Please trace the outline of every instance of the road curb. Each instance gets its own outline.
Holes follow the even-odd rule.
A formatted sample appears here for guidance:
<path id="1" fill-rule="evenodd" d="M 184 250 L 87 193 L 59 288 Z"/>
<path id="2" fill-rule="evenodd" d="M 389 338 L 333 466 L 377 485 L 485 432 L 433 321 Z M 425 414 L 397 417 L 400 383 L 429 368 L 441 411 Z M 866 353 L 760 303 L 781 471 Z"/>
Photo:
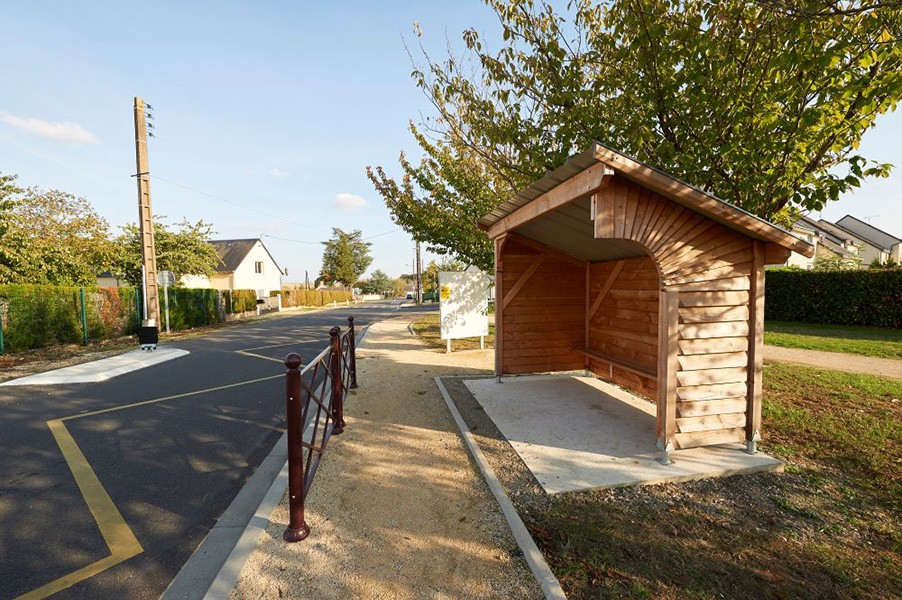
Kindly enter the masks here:
<path id="1" fill-rule="evenodd" d="M 270 523 L 269 518 L 282 499 L 288 486 L 287 432 L 284 432 L 271 451 L 228 507 L 161 596 L 161 600 L 217 600 L 228 597 L 236 584 L 242 569 L 255 548 L 260 537 Z M 371 326 L 366 325 L 355 347 L 362 348 Z M 256 508 L 250 518 L 246 517 L 255 504 Z"/>
<path id="2" fill-rule="evenodd" d="M 269 522 L 269 516 L 281 500 L 287 485 L 287 433 L 283 433 L 271 451 L 237 495 L 161 596 L 161 600 L 198 600 L 206 598 L 226 598 L 234 586 L 243 566 Z M 255 505 L 256 508 L 250 518 L 246 516 Z"/>
<path id="3" fill-rule="evenodd" d="M 496 500 L 529 567 L 540 586 L 546 599 L 551 600 L 566 600 L 566 596 L 557 580 L 531 536 L 490 465 L 484 456 L 473 435 L 442 382 L 442 377 L 437 376 L 433 378 L 449 409 L 473 458 L 480 470 L 489 488 Z"/>

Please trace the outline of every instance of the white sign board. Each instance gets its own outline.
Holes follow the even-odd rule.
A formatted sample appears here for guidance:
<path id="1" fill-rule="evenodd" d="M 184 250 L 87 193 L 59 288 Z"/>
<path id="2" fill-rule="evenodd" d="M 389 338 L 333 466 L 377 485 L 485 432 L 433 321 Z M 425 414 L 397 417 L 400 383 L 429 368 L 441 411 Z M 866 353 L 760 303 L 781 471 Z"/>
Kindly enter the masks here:
<path id="1" fill-rule="evenodd" d="M 447 340 L 488 335 L 488 300 L 491 281 L 486 275 L 477 269 L 473 268 L 464 272 L 439 272 L 440 324 L 441 340 Z"/>

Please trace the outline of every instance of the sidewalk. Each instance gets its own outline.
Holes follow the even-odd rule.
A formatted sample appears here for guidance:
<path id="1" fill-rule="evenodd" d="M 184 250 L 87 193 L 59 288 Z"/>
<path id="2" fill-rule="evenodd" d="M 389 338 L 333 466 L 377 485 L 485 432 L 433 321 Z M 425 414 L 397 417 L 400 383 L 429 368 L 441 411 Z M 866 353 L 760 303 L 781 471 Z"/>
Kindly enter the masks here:
<path id="1" fill-rule="evenodd" d="M 783 362 L 803 365 L 839 371 L 902 379 L 902 360 L 890 359 L 812 350 L 788 348 L 764 345 L 764 360 L 768 362 Z"/>
<path id="2" fill-rule="evenodd" d="M 359 391 L 349 396 L 345 410 L 347 430 L 331 441 L 308 497 L 306 515 L 312 534 L 296 545 L 283 542 L 281 537 L 288 521 L 286 498 L 279 504 L 241 575 L 230 598 L 542 598 L 541 590 L 524 562 L 499 507 L 472 462 L 452 418 L 432 378 L 436 376 L 490 373 L 492 350 L 449 355 L 425 349 L 406 329 L 409 318 L 380 322 L 370 328 L 364 348 L 358 351 Z"/>

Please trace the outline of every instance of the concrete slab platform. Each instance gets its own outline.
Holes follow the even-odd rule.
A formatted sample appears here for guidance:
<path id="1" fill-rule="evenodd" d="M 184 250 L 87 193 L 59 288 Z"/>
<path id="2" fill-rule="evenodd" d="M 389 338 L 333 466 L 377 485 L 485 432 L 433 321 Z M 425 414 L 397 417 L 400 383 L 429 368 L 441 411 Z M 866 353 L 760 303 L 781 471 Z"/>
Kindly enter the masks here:
<path id="1" fill-rule="evenodd" d="M 682 481 L 764 471 L 782 471 L 782 462 L 761 453 L 749 456 L 740 443 L 671 452 L 672 465 L 664 466 L 657 461 L 661 451 L 655 446 L 655 405 L 615 386 L 592 377 L 568 375 L 505 377 L 500 384 L 494 379 L 473 379 L 464 382 L 548 494 L 574 491 Z"/>
<path id="2" fill-rule="evenodd" d="M 187 350 L 165 347 L 159 347 L 153 351 L 135 350 L 111 357 L 7 381 L 0 384 L 0 386 L 48 385 L 101 382 L 122 374 L 151 366 L 190 354 Z"/>

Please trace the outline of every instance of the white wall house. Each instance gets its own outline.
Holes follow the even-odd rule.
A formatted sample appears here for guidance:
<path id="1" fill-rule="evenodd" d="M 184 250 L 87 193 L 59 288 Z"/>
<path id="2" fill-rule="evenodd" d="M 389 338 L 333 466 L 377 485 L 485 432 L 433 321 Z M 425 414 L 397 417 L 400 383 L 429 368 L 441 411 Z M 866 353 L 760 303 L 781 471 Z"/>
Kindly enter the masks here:
<path id="1" fill-rule="evenodd" d="M 865 251 L 862 256 L 864 266 L 868 266 L 872 261 L 876 260 L 882 264 L 892 261 L 898 263 L 902 262 L 902 239 L 892 235 L 850 215 L 847 215 L 837 221 L 836 225 L 866 242 Z"/>
<path id="2" fill-rule="evenodd" d="M 210 277 L 188 275 L 182 277 L 181 281 L 187 288 L 211 288 L 223 291 L 246 289 L 256 290 L 258 298 L 270 297 L 270 292 L 282 290 L 282 271 L 260 239 L 240 239 L 238 240 L 216 240 L 210 242 L 216 249 L 220 257 L 220 262 L 216 269 L 216 274 Z"/>

